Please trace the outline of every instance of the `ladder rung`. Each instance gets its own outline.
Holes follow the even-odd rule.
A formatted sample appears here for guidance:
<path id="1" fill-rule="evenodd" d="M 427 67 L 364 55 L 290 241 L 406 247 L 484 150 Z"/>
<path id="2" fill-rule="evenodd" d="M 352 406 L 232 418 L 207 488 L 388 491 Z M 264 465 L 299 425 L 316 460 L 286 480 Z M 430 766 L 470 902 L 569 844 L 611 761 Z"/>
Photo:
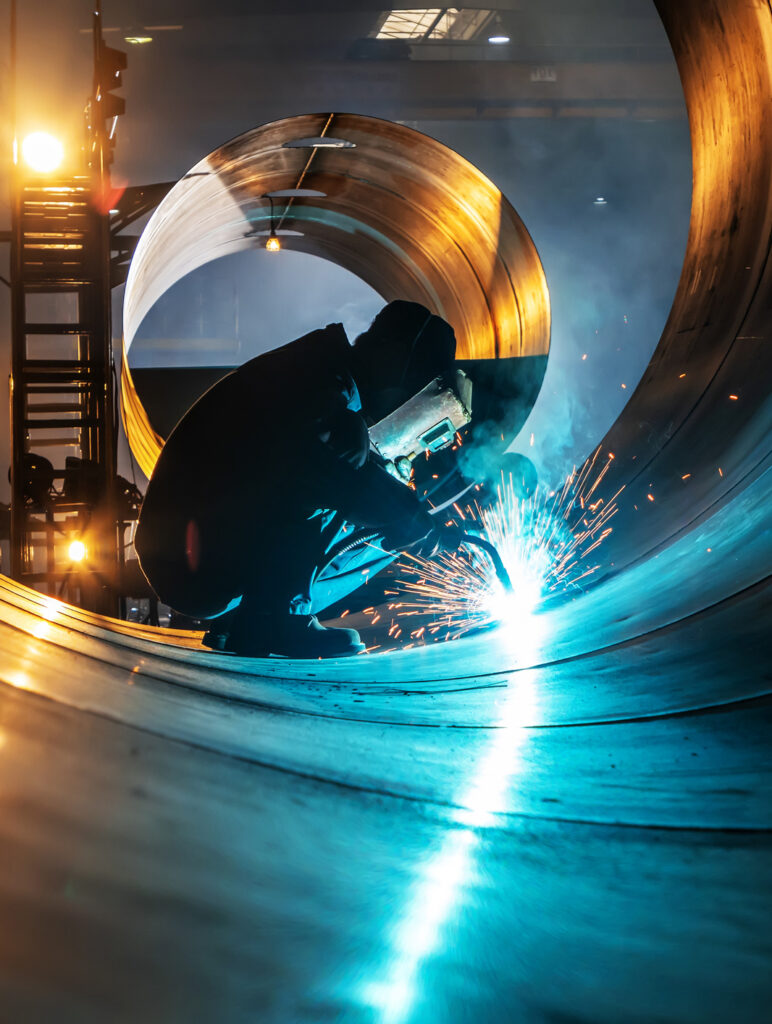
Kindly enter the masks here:
<path id="1" fill-rule="evenodd" d="M 43 572 L 24 572 L 19 575 L 19 582 L 26 583 L 43 583 L 48 582 L 53 583 L 62 582 L 68 579 L 73 578 L 78 579 L 95 577 L 94 570 L 79 568 L 77 569 L 70 569 L 51 573 Z"/>
<path id="2" fill-rule="evenodd" d="M 71 369 L 76 371 L 82 369 L 86 370 L 103 368 L 102 364 L 96 361 L 90 360 L 68 360 L 26 359 L 23 363 L 23 371 L 32 372 L 39 368 L 41 371 L 62 369 L 63 370 Z"/>
<path id="3" fill-rule="evenodd" d="M 65 403 L 60 402 L 50 403 L 30 404 L 28 401 L 27 410 L 28 414 L 48 413 L 81 412 L 83 407 L 79 404 Z"/>
<path id="4" fill-rule="evenodd" d="M 24 333 L 28 335 L 61 335 L 65 336 L 74 335 L 91 335 L 95 331 L 79 323 L 73 324 L 51 323 L 27 323 L 24 327 Z"/>
<path id="5" fill-rule="evenodd" d="M 89 197 L 89 189 L 80 185 L 76 186 L 66 183 L 54 183 L 49 187 L 37 186 L 33 184 L 23 186 L 21 195 L 23 202 L 41 202 L 45 203 L 70 202 L 87 202 Z"/>
<path id="6" fill-rule="evenodd" d="M 55 384 L 39 386 L 36 382 L 32 383 L 28 383 L 26 388 L 28 397 L 32 396 L 52 394 L 67 395 L 77 395 L 84 396 L 88 395 L 89 391 L 97 382 L 92 379 L 88 379 L 71 385 L 65 384 L 57 385 Z M 36 406 L 33 408 L 40 408 Z"/>
<path id="7" fill-rule="evenodd" d="M 27 197 L 22 204 L 22 215 L 26 217 L 61 217 L 76 216 L 85 217 L 88 213 L 88 203 L 84 200 L 33 198 Z"/>
<path id="8" fill-rule="evenodd" d="M 82 264 L 67 263 L 58 265 L 53 264 L 35 265 L 25 264 L 22 269 L 22 287 L 28 289 L 30 285 L 41 284 L 40 291 L 47 291 L 52 290 L 49 285 L 59 281 L 67 283 L 74 281 L 85 280 L 90 284 L 92 279 L 90 275 L 85 272 Z M 57 269 L 61 271 L 58 275 L 54 274 Z"/>
<path id="9" fill-rule="evenodd" d="M 73 419 L 59 418 L 33 419 L 29 418 L 25 418 L 24 423 L 25 428 L 30 429 L 60 429 L 73 428 L 80 429 L 99 426 L 102 421 L 97 417 L 82 417 Z"/>
<path id="10" fill-rule="evenodd" d="M 54 438 L 35 438 L 35 445 L 36 451 L 53 447 L 65 447 L 80 448 L 81 444 L 79 440 L 73 438 L 69 439 L 60 437 Z"/>
<path id="11" fill-rule="evenodd" d="M 69 277 L 71 278 L 58 277 L 53 279 L 37 278 L 34 280 L 26 280 L 22 281 L 22 286 L 25 291 L 40 292 L 52 291 L 53 292 L 63 292 L 74 291 L 94 285 L 97 282 L 92 278 Z"/>
<path id="12" fill-rule="evenodd" d="M 100 388 L 106 383 L 105 379 L 98 376 L 75 376 L 59 374 L 45 374 L 36 376 L 29 380 L 23 380 L 21 387 L 27 388 L 27 394 L 33 394 L 74 393 L 87 394 L 91 393 L 91 389 Z M 51 385 L 48 391 L 30 387 L 38 384 Z"/>
<path id="13" fill-rule="evenodd" d="M 101 388 L 106 384 L 105 376 L 92 374 L 86 375 L 55 373 L 42 373 L 31 376 L 21 374 L 22 386 L 28 389 L 28 393 L 45 393 L 37 390 L 31 391 L 29 386 L 40 384 L 51 385 L 53 390 L 48 393 L 63 392 L 68 388 L 79 385 L 84 388 Z"/>
<path id="14" fill-rule="evenodd" d="M 54 515 L 68 515 L 92 508 L 93 504 L 85 501 L 65 500 L 55 497 L 48 506 L 47 511 Z M 25 514 L 28 522 L 32 522 L 36 526 L 44 526 L 51 521 L 46 519 L 34 518 L 47 515 L 45 511 L 30 509 L 25 509 Z M 61 478 L 67 475 L 63 472 L 56 474 Z M 51 520 L 55 523 L 57 520 Z"/>
<path id="15" fill-rule="evenodd" d="M 25 252 L 22 262 L 21 268 L 23 276 L 38 277 L 44 275 L 55 276 L 57 271 L 62 271 L 61 277 L 65 272 L 71 277 L 78 275 L 86 266 L 86 260 L 78 257 L 78 251 L 61 251 L 55 252 L 36 251 L 33 253 Z"/>

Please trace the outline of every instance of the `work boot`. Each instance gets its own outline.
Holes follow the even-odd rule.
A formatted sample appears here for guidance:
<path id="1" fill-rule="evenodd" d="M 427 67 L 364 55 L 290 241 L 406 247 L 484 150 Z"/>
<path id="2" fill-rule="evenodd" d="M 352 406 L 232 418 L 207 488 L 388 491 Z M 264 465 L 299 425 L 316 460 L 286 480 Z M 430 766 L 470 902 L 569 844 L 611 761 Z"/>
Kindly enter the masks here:
<path id="1" fill-rule="evenodd" d="M 240 617 L 233 623 L 225 649 L 243 657 L 264 657 L 275 655 L 293 658 L 325 658 L 344 657 L 361 653 L 365 648 L 357 632 L 353 629 L 324 627 L 314 615 L 256 615 L 247 620 L 245 616 Z"/>

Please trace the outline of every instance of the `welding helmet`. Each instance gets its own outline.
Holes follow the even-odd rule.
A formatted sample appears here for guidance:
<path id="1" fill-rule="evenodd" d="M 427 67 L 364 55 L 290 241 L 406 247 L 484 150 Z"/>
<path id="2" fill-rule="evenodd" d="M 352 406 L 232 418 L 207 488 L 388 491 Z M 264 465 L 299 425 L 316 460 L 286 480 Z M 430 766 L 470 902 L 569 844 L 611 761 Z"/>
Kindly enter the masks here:
<path id="1" fill-rule="evenodd" d="M 355 346 L 360 364 L 365 369 L 364 408 L 374 422 L 370 429 L 370 441 L 395 476 L 408 481 L 412 470 L 411 462 L 419 455 L 452 444 L 456 431 L 469 422 L 471 415 L 471 383 L 463 372 L 455 369 L 455 335 L 449 324 L 418 303 L 396 301 L 389 304 L 380 312 L 367 332 L 356 339 Z"/>
<path id="2" fill-rule="evenodd" d="M 454 370 L 456 341 L 452 326 L 419 303 L 397 300 L 386 305 L 377 315 L 368 329 L 354 341 L 356 377 L 365 411 L 373 422 L 381 420 L 423 389 L 433 380 Z"/>

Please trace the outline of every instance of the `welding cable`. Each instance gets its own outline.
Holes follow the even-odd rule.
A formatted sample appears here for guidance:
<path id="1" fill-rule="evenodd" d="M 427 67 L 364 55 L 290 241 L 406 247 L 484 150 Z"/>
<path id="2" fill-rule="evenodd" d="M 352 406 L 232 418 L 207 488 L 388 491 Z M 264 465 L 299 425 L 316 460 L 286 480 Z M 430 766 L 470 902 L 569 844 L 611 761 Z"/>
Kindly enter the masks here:
<path id="1" fill-rule="evenodd" d="M 364 528 L 354 532 L 350 538 L 334 548 L 329 553 L 328 560 L 322 570 L 323 571 L 337 558 L 347 553 L 356 547 L 365 545 L 382 536 L 381 531 L 374 531 L 369 528 Z"/>
<path id="2" fill-rule="evenodd" d="M 498 551 L 492 543 L 481 537 L 470 533 L 461 533 L 461 543 L 476 546 L 485 552 L 493 565 L 495 573 L 503 588 L 507 591 L 512 592 L 514 588 L 509 574 Z M 321 569 L 322 573 L 338 558 L 357 547 L 365 545 L 383 537 L 381 532 L 367 528 L 363 528 L 354 532 L 352 536 L 331 550 L 326 565 Z"/>
<path id="3" fill-rule="evenodd" d="M 462 543 L 474 545 L 485 551 L 492 563 L 497 577 L 503 588 L 507 591 L 512 592 L 514 588 L 509 574 L 497 549 L 492 543 L 485 539 L 476 535 L 468 533 L 462 533 Z"/>

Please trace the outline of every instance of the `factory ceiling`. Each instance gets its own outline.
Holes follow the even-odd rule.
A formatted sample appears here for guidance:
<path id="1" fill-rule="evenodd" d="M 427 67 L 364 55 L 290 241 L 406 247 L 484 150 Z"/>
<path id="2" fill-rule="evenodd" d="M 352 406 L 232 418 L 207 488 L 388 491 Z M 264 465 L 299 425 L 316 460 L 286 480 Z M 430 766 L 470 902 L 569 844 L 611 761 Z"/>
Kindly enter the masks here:
<path id="1" fill-rule="evenodd" d="M 338 109 L 411 123 L 438 120 L 549 118 L 604 118 L 650 120 L 685 116 L 681 85 L 661 22 L 650 0 L 516 0 L 495 5 L 470 3 L 458 8 L 414 8 L 403 14 L 368 0 L 262 2 L 183 0 L 105 0 L 103 7 L 108 43 L 129 50 L 129 67 L 124 77 L 128 114 L 120 129 L 119 163 L 129 179 L 156 173 L 136 157 L 150 138 L 163 137 L 167 150 L 181 149 L 194 134 L 202 141 L 179 158 L 181 174 L 205 151 L 258 124 L 301 113 Z M 38 124 L 42 117 L 79 133 L 82 103 L 90 85 L 90 22 L 86 7 L 31 0 L 20 8 L 20 95 L 26 99 L 21 119 Z M 510 40 L 504 44 L 490 44 L 494 37 Z"/>

